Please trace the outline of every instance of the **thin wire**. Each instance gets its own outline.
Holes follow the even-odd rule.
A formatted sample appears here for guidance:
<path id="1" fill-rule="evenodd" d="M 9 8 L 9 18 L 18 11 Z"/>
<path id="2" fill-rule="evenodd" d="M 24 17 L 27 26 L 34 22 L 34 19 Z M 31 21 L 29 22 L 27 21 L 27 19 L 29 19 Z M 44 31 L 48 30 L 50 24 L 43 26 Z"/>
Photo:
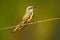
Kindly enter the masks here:
<path id="1" fill-rule="evenodd" d="M 16 26 L 9 26 L 11 27 L 0 28 L 0 30 L 4 30 L 14 28 Z"/>
<path id="2" fill-rule="evenodd" d="M 29 25 L 39 23 L 51 21 L 55 20 L 60 19 L 60 17 L 58 18 L 56 18 L 44 20 L 35 22 L 31 22 L 27 24 L 23 24 L 25 25 Z M 17 26 L 9 26 L 11 27 L 0 28 L 0 30 L 4 30 L 9 29 L 16 27 Z M 18 25 L 19 25 L 19 24 L 18 23 Z"/>
<path id="3" fill-rule="evenodd" d="M 60 19 L 60 18 L 52 18 L 54 19 L 49 19 L 40 21 L 28 23 L 29 24 L 34 24 L 44 22 L 52 21 L 55 20 Z"/>

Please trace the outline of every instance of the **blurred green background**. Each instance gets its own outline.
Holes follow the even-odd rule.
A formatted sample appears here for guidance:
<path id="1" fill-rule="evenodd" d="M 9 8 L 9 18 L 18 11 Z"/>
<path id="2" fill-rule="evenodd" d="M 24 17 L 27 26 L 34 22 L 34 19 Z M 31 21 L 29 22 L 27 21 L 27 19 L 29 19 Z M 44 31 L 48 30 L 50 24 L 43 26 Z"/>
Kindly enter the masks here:
<path id="1" fill-rule="evenodd" d="M 36 9 L 34 11 L 34 18 L 30 21 L 32 22 L 40 20 L 44 20 L 54 18 L 56 18 L 60 17 L 60 8 L 59 4 L 60 6 L 60 1 L 58 0 L 0 0 L 0 28 L 9 27 L 14 26 L 12 25 L 17 25 L 21 20 L 23 16 L 25 13 L 25 11 L 26 7 L 32 5 L 32 6 L 36 6 Z M 54 20 L 56 21 L 51 21 L 42 23 L 32 24 L 34 25 L 29 25 L 22 30 L 23 31 L 18 31 L 14 33 L 11 33 L 11 32 L 13 29 L 0 30 L 0 40 L 60 40 L 60 20 Z"/>

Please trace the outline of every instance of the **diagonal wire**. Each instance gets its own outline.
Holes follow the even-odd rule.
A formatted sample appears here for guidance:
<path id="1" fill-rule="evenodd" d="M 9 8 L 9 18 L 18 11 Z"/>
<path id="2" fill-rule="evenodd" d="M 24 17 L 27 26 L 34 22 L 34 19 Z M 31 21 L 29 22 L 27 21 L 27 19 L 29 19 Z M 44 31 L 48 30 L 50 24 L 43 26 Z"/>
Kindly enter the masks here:
<path id="1" fill-rule="evenodd" d="M 40 21 L 28 23 L 29 24 L 34 24 L 44 22 L 52 21 L 55 20 L 60 19 L 60 18 L 54 18 L 52 19 L 42 20 Z"/>
<path id="2" fill-rule="evenodd" d="M 33 22 L 31 22 L 23 25 L 29 25 L 39 23 L 51 21 L 55 20 L 60 19 L 60 17 L 58 18 L 56 18 L 44 20 Z M 0 28 L 0 30 L 4 30 L 9 29 L 16 27 L 17 26 L 9 26 L 11 27 Z M 19 24 L 18 25 L 19 27 Z"/>
<path id="3" fill-rule="evenodd" d="M 16 26 L 12 26 L 8 27 L 0 28 L 0 30 L 4 30 L 14 28 Z"/>

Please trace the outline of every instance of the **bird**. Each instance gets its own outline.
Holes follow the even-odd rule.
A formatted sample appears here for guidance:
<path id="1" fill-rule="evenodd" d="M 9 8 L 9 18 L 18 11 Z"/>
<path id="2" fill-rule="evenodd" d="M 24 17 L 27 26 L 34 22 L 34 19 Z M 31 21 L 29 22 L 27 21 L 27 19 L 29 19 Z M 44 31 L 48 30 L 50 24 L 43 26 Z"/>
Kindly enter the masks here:
<path id="1" fill-rule="evenodd" d="M 33 18 L 34 14 L 33 12 L 35 8 L 35 6 L 28 6 L 26 9 L 25 15 L 23 17 L 20 23 L 19 22 L 19 26 L 18 24 L 13 31 L 14 32 L 16 32 L 17 29 L 21 30 L 21 29 L 25 27 L 26 25 L 23 24 L 29 23 Z"/>

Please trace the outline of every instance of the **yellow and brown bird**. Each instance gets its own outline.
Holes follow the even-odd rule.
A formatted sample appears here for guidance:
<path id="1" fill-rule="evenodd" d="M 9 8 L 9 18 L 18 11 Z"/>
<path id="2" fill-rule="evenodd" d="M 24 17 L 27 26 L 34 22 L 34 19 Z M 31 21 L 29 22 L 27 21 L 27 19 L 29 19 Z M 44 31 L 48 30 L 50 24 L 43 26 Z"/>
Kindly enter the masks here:
<path id="1" fill-rule="evenodd" d="M 32 18 L 33 18 L 33 13 L 34 15 L 33 11 L 35 7 L 33 6 L 29 6 L 26 8 L 26 12 L 22 19 L 22 21 L 18 24 L 20 25 L 17 25 L 15 29 L 12 31 L 15 32 L 18 28 L 20 30 L 26 26 L 23 24 L 29 23 Z"/>

